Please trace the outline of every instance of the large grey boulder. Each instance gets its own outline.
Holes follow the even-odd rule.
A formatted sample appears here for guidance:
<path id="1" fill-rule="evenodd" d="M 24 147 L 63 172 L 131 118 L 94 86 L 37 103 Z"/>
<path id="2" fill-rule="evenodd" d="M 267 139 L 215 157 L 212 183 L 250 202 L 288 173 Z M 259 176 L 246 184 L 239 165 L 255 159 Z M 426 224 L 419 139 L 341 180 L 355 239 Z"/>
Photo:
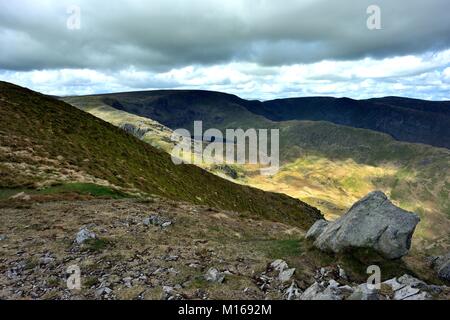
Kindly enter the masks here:
<path id="1" fill-rule="evenodd" d="M 322 234 L 322 233 L 328 225 L 330 223 L 327 221 L 322 219 L 317 221 L 313 224 L 313 225 L 309 230 L 306 235 L 306 239 L 312 240 L 316 240 L 319 235 Z"/>
<path id="2" fill-rule="evenodd" d="M 354 248 L 369 248 L 374 250 L 389 259 L 397 259 L 407 254 L 411 245 L 411 239 L 417 224 L 420 220 L 418 216 L 393 205 L 384 193 L 379 191 L 374 191 L 369 194 L 354 204 L 346 214 L 334 222 L 330 222 L 317 237 L 314 243 L 315 246 L 324 251 L 331 251 L 337 253 Z M 318 225 L 315 229 L 320 229 Z"/>

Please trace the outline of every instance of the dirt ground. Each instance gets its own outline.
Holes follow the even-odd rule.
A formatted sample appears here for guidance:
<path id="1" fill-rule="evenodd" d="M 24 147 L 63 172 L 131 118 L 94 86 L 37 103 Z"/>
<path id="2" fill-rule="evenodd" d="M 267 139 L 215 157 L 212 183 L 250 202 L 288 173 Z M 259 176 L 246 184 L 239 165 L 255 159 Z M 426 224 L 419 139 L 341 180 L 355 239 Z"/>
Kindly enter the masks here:
<path id="1" fill-rule="evenodd" d="M 220 211 L 210 208 L 158 199 L 143 200 L 125 199 L 121 200 L 99 199 L 82 200 L 32 201 L 12 203 L 0 209 L 0 257 L 0 299 L 91 299 L 95 298 L 126 299 L 155 299 L 168 298 L 167 290 L 173 287 L 172 297 L 192 299 L 263 299 L 269 294 L 260 290 L 254 280 L 255 273 L 262 272 L 273 259 L 270 248 L 290 239 L 302 238 L 304 232 L 296 228 L 268 221 L 256 221 L 241 217 L 237 213 Z M 66 284 L 67 275 L 66 270 L 71 265 L 80 266 L 82 287 L 80 291 L 68 290 Z M 96 233 L 97 239 L 79 245 L 75 243 L 76 234 L 83 226 Z M 204 275 L 212 267 L 226 273 L 224 283 L 207 282 Z M 144 225 L 144 219 L 154 214 L 173 223 L 167 227 Z M 272 298 L 281 298 L 281 293 L 276 293 Z"/>
<path id="2" fill-rule="evenodd" d="M 328 255 L 313 248 L 304 238 L 304 230 L 280 223 L 264 220 L 253 220 L 242 214 L 158 198 L 134 199 L 117 199 L 95 198 L 88 196 L 66 194 L 62 195 L 30 195 L 21 199 L 0 201 L 0 299 L 252 299 L 285 299 L 290 288 L 303 291 L 318 279 L 317 274 L 325 269 L 334 274 L 341 266 L 347 271 L 347 279 L 340 279 L 340 284 L 354 286 L 367 280 L 366 264 L 347 256 Z M 388 262 L 382 266 L 384 280 L 407 273 L 418 277 L 430 283 L 437 284 L 433 271 L 426 266 L 423 258 L 414 253 L 399 262 Z M 295 272 L 287 281 L 280 281 L 268 265 L 277 259 L 284 259 Z M 72 291 L 67 285 L 69 266 L 78 266 L 81 273 L 81 289 Z M 79 244 L 75 241 L 78 232 L 84 228 L 96 234 L 94 238 Z M 212 267 L 224 280 L 207 279 Z M 149 218 L 156 218 L 165 224 L 149 223 Z M 447 299 L 448 291 L 445 296 L 437 297 Z"/>

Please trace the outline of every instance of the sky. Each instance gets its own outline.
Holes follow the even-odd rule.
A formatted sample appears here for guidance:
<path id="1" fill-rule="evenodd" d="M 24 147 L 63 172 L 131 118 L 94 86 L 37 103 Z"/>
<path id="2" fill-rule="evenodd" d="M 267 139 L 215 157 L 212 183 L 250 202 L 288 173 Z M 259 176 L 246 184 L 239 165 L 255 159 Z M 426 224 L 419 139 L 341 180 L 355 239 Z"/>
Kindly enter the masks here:
<path id="1" fill-rule="evenodd" d="M 278 98 L 308 96 L 344 96 L 359 99 L 393 95 L 435 100 L 450 100 L 450 1 L 446 0 L 226 0 L 39 0 L 0 0 L 0 80 L 11 82 L 48 94 L 59 95 L 75 95 L 127 91 L 163 89 L 204 89 L 232 93 L 244 98 L 266 100 Z"/>

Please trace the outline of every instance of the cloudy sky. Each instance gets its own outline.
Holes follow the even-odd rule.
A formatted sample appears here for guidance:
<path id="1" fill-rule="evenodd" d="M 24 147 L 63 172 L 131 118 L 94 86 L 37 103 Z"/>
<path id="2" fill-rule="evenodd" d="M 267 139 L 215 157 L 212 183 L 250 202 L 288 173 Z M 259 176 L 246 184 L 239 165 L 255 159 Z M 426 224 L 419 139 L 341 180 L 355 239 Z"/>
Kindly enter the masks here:
<path id="1" fill-rule="evenodd" d="M 450 100 L 450 1 L 446 0 L 229 0 L 108 0 L 0 0 L 0 80 L 8 81 L 50 94 L 69 95 L 149 89 L 184 88 L 217 90 L 236 94 L 244 98 L 265 99 L 297 96 L 326 95 L 359 98 L 393 95 L 439 100 Z M 373 22 L 373 11 L 366 12 L 371 4 L 380 7 L 381 29 L 368 29 L 367 21 Z"/>

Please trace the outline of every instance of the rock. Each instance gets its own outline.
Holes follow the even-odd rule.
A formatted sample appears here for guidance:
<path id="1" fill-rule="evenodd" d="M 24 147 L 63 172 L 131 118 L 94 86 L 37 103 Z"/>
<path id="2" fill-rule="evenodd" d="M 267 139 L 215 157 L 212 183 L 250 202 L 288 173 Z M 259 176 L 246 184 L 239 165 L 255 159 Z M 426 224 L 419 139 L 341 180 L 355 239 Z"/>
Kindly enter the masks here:
<path id="1" fill-rule="evenodd" d="M 83 228 L 77 233 L 76 238 L 76 242 L 79 244 L 81 244 L 90 239 L 94 239 L 96 238 L 96 234 L 90 231 L 87 228 Z"/>
<path id="2" fill-rule="evenodd" d="M 379 296 L 377 290 L 370 289 L 367 285 L 368 284 L 362 284 L 358 286 L 357 286 L 354 291 L 348 298 L 348 300 L 379 300 Z"/>
<path id="3" fill-rule="evenodd" d="M 205 278 L 207 281 L 221 283 L 224 281 L 225 277 L 225 275 L 215 268 L 210 268 L 205 275 Z"/>
<path id="4" fill-rule="evenodd" d="M 428 285 L 424 282 L 420 280 L 409 275 L 406 274 L 398 278 L 394 278 L 386 281 L 381 284 L 388 285 L 392 290 L 393 294 L 389 296 L 395 300 L 426 300 L 431 298 L 430 294 L 420 290 L 435 290 L 433 287 Z"/>
<path id="5" fill-rule="evenodd" d="M 338 288 L 340 285 L 338 282 L 332 279 L 329 281 L 329 287 L 334 288 Z"/>
<path id="6" fill-rule="evenodd" d="M 293 281 L 290 287 L 287 289 L 286 290 L 283 295 L 284 299 L 289 300 L 298 300 L 301 296 L 301 291 L 297 286 L 294 281 Z"/>
<path id="7" fill-rule="evenodd" d="M 131 288 L 132 286 L 132 279 L 133 281 L 132 277 L 126 277 L 121 280 L 124 282 L 124 283 L 126 287 Z"/>
<path id="8" fill-rule="evenodd" d="M 338 266 L 338 274 L 341 279 L 348 280 L 347 274 L 346 274 L 345 270 L 338 265 L 337 268 Z"/>
<path id="9" fill-rule="evenodd" d="M 95 296 L 97 297 L 101 297 L 105 294 L 107 295 L 111 293 L 113 291 L 109 288 L 107 287 L 102 287 L 98 289 L 95 292 Z"/>
<path id="10" fill-rule="evenodd" d="M 39 264 L 42 265 L 47 265 L 53 262 L 55 259 L 51 257 L 47 256 L 43 257 L 42 256 L 39 260 Z"/>
<path id="11" fill-rule="evenodd" d="M 321 267 L 323 268 L 320 268 L 319 273 L 320 277 L 326 277 L 329 273 L 329 271 L 325 268 Z"/>
<path id="12" fill-rule="evenodd" d="M 20 200 L 27 201 L 31 200 L 31 196 L 27 194 L 25 192 L 21 192 L 9 198 L 15 200 Z"/>
<path id="13" fill-rule="evenodd" d="M 426 288 L 426 289 L 429 293 L 437 295 L 443 292 L 445 287 L 445 286 L 432 285 L 428 285 Z"/>
<path id="14" fill-rule="evenodd" d="M 316 221 L 313 225 L 309 230 L 306 235 L 306 239 L 312 240 L 316 240 L 318 236 L 320 236 L 327 226 L 328 226 L 329 222 L 325 220 L 321 219 L 321 220 Z"/>
<path id="15" fill-rule="evenodd" d="M 385 194 L 376 190 L 354 204 L 346 214 L 334 222 L 328 224 L 314 242 L 315 246 L 324 251 L 331 251 L 337 253 L 354 248 L 371 248 L 385 257 L 389 259 L 395 259 L 400 258 L 408 253 L 411 245 L 411 239 L 416 226 L 420 220 L 418 216 L 395 206 L 388 199 Z"/>
<path id="16" fill-rule="evenodd" d="M 422 289 L 427 287 L 427 284 L 424 282 L 420 280 L 409 275 L 405 274 L 397 279 L 399 283 L 406 286 L 410 286 L 413 288 L 415 288 Z"/>
<path id="17" fill-rule="evenodd" d="M 273 280 L 274 279 L 263 274 L 255 278 L 256 282 L 256 283 L 260 290 L 267 292 L 267 290 L 271 289 L 271 284 Z"/>
<path id="18" fill-rule="evenodd" d="M 123 123 L 125 124 L 121 124 L 119 127 L 128 133 L 133 135 L 139 139 L 143 139 L 143 138 L 151 129 L 144 124 L 137 124 L 137 125 L 130 123 Z"/>
<path id="19" fill-rule="evenodd" d="M 271 268 L 279 272 L 283 272 L 282 271 L 288 268 L 288 265 L 284 260 L 278 259 L 274 261 L 270 264 L 270 266 Z"/>
<path id="20" fill-rule="evenodd" d="M 340 286 L 339 288 L 340 292 L 348 297 L 349 296 L 356 290 L 348 285 L 343 285 L 345 286 Z"/>
<path id="21" fill-rule="evenodd" d="M 295 268 L 290 268 L 292 269 L 287 269 L 280 272 L 278 278 L 278 280 L 282 282 L 286 282 L 290 281 L 296 270 Z"/>
<path id="22" fill-rule="evenodd" d="M 0 235 L 0 241 L 3 241 L 7 239 L 6 235 Z"/>
<path id="23" fill-rule="evenodd" d="M 316 282 L 315 283 L 305 290 L 305 292 L 301 295 L 300 300 L 342 300 L 343 298 L 341 291 L 339 288 L 330 286 L 326 287 Z"/>
<path id="24" fill-rule="evenodd" d="M 322 293 L 317 296 L 315 300 L 343 300 L 343 297 L 340 289 L 335 287 L 327 287 Z"/>
<path id="25" fill-rule="evenodd" d="M 172 222 L 168 221 L 170 222 L 166 222 L 161 225 L 162 228 L 166 228 L 170 226 L 171 224 L 172 226 Z"/>
<path id="26" fill-rule="evenodd" d="M 176 269 L 172 267 L 172 268 L 167 269 L 167 272 L 173 274 L 178 274 L 179 273 Z"/>
<path id="27" fill-rule="evenodd" d="M 174 294 L 175 296 L 174 288 L 170 286 L 162 286 L 163 294 L 163 299 L 169 300 L 173 300 L 175 298 Z"/>
<path id="28" fill-rule="evenodd" d="M 450 253 L 446 254 L 448 255 L 437 257 L 433 262 L 433 267 L 437 273 L 439 277 L 440 278 L 447 281 L 450 281 Z"/>
<path id="29" fill-rule="evenodd" d="M 163 291 L 167 294 L 171 294 L 169 293 L 173 292 L 174 288 L 169 286 L 164 286 L 162 287 Z"/>
<path id="30" fill-rule="evenodd" d="M 383 284 L 387 285 L 393 290 L 391 291 L 396 291 L 406 286 L 405 284 L 402 284 L 398 282 L 396 278 L 394 278 L 389 280 L 388 280 L 382 283 Z"/>
<path id="31" fill-rule="evenodd" d="M 179 257 L 180 256 L 174 255 L 170 255 L 166 257 L 165 260 L 168 261 L 178 261 Z"/>
<path id="32" fill-rule="evenodd" d="M 439 278 L 444 279 L 442 280 L 450 281 L 450 263 L 448 260 L 447 263 L 442 266 L 438 271 L 438 274 Z"/>
<path id="33" fill-rule="evenodd" d="M 143 224 L 147 226 L 153 225 L 163 227 L 161 228 L 166 228 L 173 224 L 173 222 L 167 219 L 165 219 L 157 215 L 151 215 L 150 217 L 146 218 L 143 219 Z"/>
<path id="34" fill-rule="evenodd" d="M 426 292 L 421 292 L 421 293 L 411 296 L 408 297 L 402 300 L 430 300 L 432 298 L 431 295 Z"/>
<path id="35" fill-rule="evenodd" d="M 303 300 L 314 300 L 314 299 L 318 294 L 324 290 L 319 283 L 315 282 L 314 284 L 307 288 L 301 296 L 300 299 Z"/>
<path id="36" fill-rule="evenodd" d="M 410 286 L 406 286 L 394 292 L 394 300 L 403 300 L 407 298 L 415 295 L 421 292 L 419 291 L 421 290 L 414 288 L 413 288 Z"/>

